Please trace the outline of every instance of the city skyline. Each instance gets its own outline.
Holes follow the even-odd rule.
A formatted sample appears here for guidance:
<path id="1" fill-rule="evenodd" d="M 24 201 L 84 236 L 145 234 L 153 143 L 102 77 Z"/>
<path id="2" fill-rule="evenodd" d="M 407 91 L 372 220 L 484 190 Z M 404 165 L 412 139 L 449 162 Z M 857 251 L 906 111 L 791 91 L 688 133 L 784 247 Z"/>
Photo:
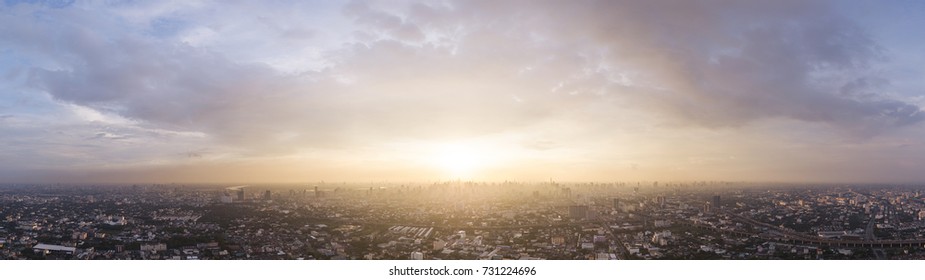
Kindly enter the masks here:
<path id="1" fill-rule="evenodd" d="M 0 179 L 5 182 L 44 183 L 154 182 L 159 183 L 255 182 L 490 181 L 708 181 L 925 183 L 925 127 L 922 40 L 925 36 L 925 3 L 910 1 L 568 1 L 294 1 L 241 3 L 176 1 L 133 2 L 5 1 L 0 12 L 0 135 Z"/>
<path id="2" fill-rule="evenodd" d="M 119 260 L 544 260 L 862 260 L 912 260 L 925 258 L 925 196 L 922 185 L 881 185 L 755 184 L 724 182 L 685 184 L 653 183 L 650 188 L 628 183 L 559 183 L 555 182 L 486 184 L 470 182 L 447 182 L 426 184 L 327 184 L 311 187 L 299 184 L 255 185 L 180 185 L 176 184 L 70 185 L 0 184 L 0 259 Z"/>

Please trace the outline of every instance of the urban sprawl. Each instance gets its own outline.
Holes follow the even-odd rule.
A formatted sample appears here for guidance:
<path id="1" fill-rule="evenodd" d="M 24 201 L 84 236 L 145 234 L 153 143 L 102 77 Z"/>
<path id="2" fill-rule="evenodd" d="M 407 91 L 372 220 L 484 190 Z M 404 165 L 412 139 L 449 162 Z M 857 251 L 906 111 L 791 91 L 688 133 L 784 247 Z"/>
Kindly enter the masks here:
<path id="1" fill-rule="evenodd" d="M 371 183 L 361 184 L 320 182 L 300 185 L 190 185 L 174 184 L 120 185 L 8 184 L 0 186 L 0 259 L 163 259 L 186 260 L 225 259 L 486 259 L 569 259 L 590 260 L 643 259 L 925 259 L 925 185 L 813 185 L 722 182 L 519 183 L 515 182 L 491 183 L 454 181 L 422 184 Z"/>

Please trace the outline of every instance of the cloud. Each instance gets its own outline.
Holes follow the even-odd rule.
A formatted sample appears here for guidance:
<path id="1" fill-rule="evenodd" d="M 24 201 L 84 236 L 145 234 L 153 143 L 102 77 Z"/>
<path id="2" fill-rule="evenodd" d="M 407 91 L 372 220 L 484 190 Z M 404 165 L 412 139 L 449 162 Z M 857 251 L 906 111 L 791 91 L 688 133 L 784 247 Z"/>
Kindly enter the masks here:
<path id="1" fill-rule="evenodd" d="M 823 122 L 850 131 L 899 126 L 921 122 L 922 116 L 916 106 L 873 93 L 873 98 L 854 98 L 839 95 L 837 89 L 847 84 L 826 80 L 825 75 L 855 77 L 859 79 L 881 79 L 867 67 L 883 59 L 881 48 L 858 26 L 834 13 L 834 9 L 825 2 L 795 2 L 785 1 L 770 3 L 710 1 L 670 2 L 602 1 L 579 5 L 552 2 L 536 5 L 502 5 L 498 7 L 476 4 L 472 11 L 488 11 L 475 17 L 508 19 L 494 25 L 510 29 L 534 32 L 554 42 L 565 42 L 588 49 L 591 59 L 582 62 L 586 70 L 598 75 L 586 75 L 571 83 L 586 90 L 601 89 L 608 94 L 631 95 L 632 104 L 643 105 L 688 124 L 708 126 L 737 126 L 765 118 L 789 118 L 811 122 Z M 612 79 L 599 77 L 634 75 L 638 77 L 629 88 Z"/>
<path id="2" fill-rule="evenodd" d="M 446 49 L 442 55 L 430 55 L 425 51 L 398 53 L 388 44 L 366 44 L 371 47 L 349 61 L 360 65 L 338 65 L 356 73 L 391 76 L 410 69 L 463 78 L 472 83 L 517 85 L 513 93 L 527 98 L 540 114 L 556 114 L 553 104 L 584 108 L 598 102 L 611 103 L 616 111 L 632 107 L 650 112 L 652 119 L 666 118 L 677 124 L 710 127 L 739 127 L 762 119 L 783 118 L 828 124 L 850 135 L 871 136 L 891 129 L 921 122 L 923 115 L 917 106 L 878 92 L 888 90 L 889 80 L 870 68 L 884 59 L 883 49 L 860 27 L 840 15 L 828 2 L 803 2 L 781 1 L 772 3 L 709 1 L 684 2 L 588 1 L 580 4 L 551 1 L 494 3 L 463 1 L 447 5 L 414 3 L 403 8 L 383 7 L 356 1 L 347 6 L 347 13 L 387 40 L 403 37 L 395 34 L 399 26 L 411 26 L 433 36 L 420 49 Z M 847 89 L 864 86 L 865 95 L 844 94 Z M 402 40 L 404 44 L 420 45 L 420 40 Z M 409 80 L 408 75 L 394 79 Z M 460 65 L 453 61 L 472 62 Z"/>
<path id="3" fill-rule="evenodd" d="M 413 46 L 390 39 L 351 45 L 332 54 L 333 59 L 341 59 L 340 64 L 325 71 L 294 74 L 281 72 L 265 64 L 235 60 L 213 50 L 130 32 L 98 33 L 92 26 L 106 23 L 73 14 L 77 19 L 74 24 L 62 26 L 44 26 L 45 30 L 60 29 L 49 33 L 52 38 L 36 38 L 32 43 L 53 41 L 55 52 L 46 54 L 60 67 L 31 69 L 29 86 L 48 93 L 58 100 L 155 127 L 186 131 L 200 131 L 213 136 L 220 142 L 252 149 L 256 152 L 289 151 L 302 147 L 327 147 L 386 140 L 390 138 L 447 137 L 489 132 L 529 123 L 531 116 L 539 115 L 536 108 L 520 105 L 505 96 L 519 85 L 504 81 L 509 74 L 476 71 L 481 67 L 500 67 L 504 60 L 485 66 L 477 64 L 484 61 L 467 61 L 472 57 L 452 57 L 447 48 Z M 356 83 L 343 83 L 343 77 L 357 79 Z"/>
<path id="4" fill-rule="evenodd" d="M 290 132 L 313 134 L 350 127 L 363 130 L 381 127 L 400 133 L 452 125 L 482 132 L 465 124 L 491 114 L 503 129 L 556 113 L 555 104 L 581 107 L 593 102 L 627 102 L 689 124 L 708 126 L 738 126 L 758 119 L 779 117 L 826 123 L 849 130 L 908 125 L 923 120 L 917 106 L 876 94 L 876 84 L 863 84 L 869 91 L 863 98 L 838 94 L 861 81 L 886 79 L 866 74 L 865 69 L 880 58 L 879 47 L 857 26 L 833 13 L 824 2 L 784 2 L 776 3 L 704 1 L 682 3 L 598 1 L 584 3 L 540 2 L 503 4 L 463 1 L 445 5 L 418 3 L 388 10 L 361 2 L 350 3 L 342 10 L 359 24 L 360 31 L 381 35 L 328 53 L 333 65 L 322 71 L 291 75 L 252 61 L 238 61 L 219 52 L 161 38 L 150 38 L 129 30 L 101 34 L 95 26 L 108 23 L 72 13 L 66 14 L 79 19 L 70 25 L 46 27 L 47 38 L 34 38 L 33 43 L 54 41 L 58 69 L 33 69 L 33 85 L 64 101 L 99 108 L 109 108 L 126 117 L 158 125 L 205 131 L 236 140 Z M 278 19 L 257 18 L 278 31 L 267 34 L 292 34 L 312 27 L 283 26 Z M 839 85 L 818 77 L 827 74 L 859 77 Z M 508 103 L 500 96 L 515 94 L 531 108 Z M 426 117 L 434 126 L 413 122 Z"/>
<path id="5" fill-rule="evenodd" d="M 0 12 L 0 31 L 9 41 L 0 55 L 16 57 L 16 77 L 26 76 L 22 91 L 45 93 L 63 108 L 70 108 L 84 123 L 66 130 L 87 129 L 74 139 L 140 144 L 168 134 L 196 140 L 197 146 L 175 143 L 169 155 L 206 148 L 219 154 L 232 150 L 242 156 L 293 154 L 307 150 L 352 149 L 408 140 L 442 140 L 523 132 L 530 135 L 549 123 L 584 128 L 543 134 L 569 133 L 591 138 L 626 138 L 620 134 L 643 127 L 671 124 L 674 128 L 744 128 L 763 121 L 782 119 L 814 124 L 854 137 L 879 135 L 920 123 L 925 117 L 920 108 L 893 92 L 891 79 L 875 69 L 888 54 L 873 38 L 827 1 L 413 1 L 394 3 L 353 1 L 348 3 L 234 4 L 215 10 L 210 3 L 182 3 L 79 3 L 59 9 L 44 9 L 39 5 L 19 4 Z M 525 148 L 549 153 L 583 144 L 573 136 L 522 140 Z M 19 81 L 8 75 L 6 83 Z"/>

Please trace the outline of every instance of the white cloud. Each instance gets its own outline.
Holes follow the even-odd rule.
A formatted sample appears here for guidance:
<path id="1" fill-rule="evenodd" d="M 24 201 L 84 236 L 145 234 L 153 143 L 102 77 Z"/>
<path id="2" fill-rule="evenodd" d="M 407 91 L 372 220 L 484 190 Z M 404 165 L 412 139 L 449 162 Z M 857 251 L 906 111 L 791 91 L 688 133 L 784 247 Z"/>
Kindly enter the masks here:
<path id="1" fill-rule="evenodd" d="M 125 125 L 130 125 L 137 124 L 137 122 L 127 119 L 119 115 L 110 113 L 105 114 L 92 108 L 74 104 L 66 104 L 78 118 L 83 121 L 90 122 L 99 122 L 104 124 Z"/>

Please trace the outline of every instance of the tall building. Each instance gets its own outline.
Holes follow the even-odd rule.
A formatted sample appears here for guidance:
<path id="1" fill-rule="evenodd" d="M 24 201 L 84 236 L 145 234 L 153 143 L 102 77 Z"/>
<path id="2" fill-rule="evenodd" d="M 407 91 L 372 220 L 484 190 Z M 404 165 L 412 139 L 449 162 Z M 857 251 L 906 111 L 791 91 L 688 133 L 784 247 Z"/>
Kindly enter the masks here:
<path id="1" fill-rule="evenodd" d="M 237 191 L 237 200 L 243 202 L 245 199 L 245 195 L 244 188 L 239 188 Z"/>
<path id="2" fill-rule="evenodd" d="M 721 200 L 719 195 L 716 195 L 712 197 L 712 205 L 713 207 L 718 209 L 720 206 L 720 204 Z"/>
<path id="3" fill-rule="evenodd" d="M 264 194 L 264 195 L 263 199 L 266 200 L 271 200 L 271 192 L 270 190 L 266 190 Z"/>

